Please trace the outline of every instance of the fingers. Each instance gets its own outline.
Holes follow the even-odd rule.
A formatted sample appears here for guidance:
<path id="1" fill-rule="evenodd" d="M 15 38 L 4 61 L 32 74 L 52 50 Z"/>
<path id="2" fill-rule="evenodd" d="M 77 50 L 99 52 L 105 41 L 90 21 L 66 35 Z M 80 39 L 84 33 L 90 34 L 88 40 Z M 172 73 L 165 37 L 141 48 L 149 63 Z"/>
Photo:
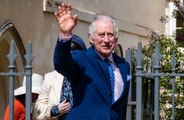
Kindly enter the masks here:
<path id="1" fill-rule="evenodd" d="M 71 15 L 71 9 L 72 11 L 71 4 L 68 4 L 67 10 L 67 14 L 70 15 Z"/>
<path id="2" fill-rule="evenodd" d="M 66 10 L 67 7 L 64 2 L 63 4 L 62 2 L 61 6 L 58 6 L 58 14 L 60 17 L 66 14 L 66 12 L 67 8 Z"/>
<path id="3" fill-rule="evenodd" d="M 77 22 L 77 17 L 79 17 L 75 14 L 73 17 L 73 21 L 74 21 L 76 25 Z"/>
<path id="4" fill-rule="evenodd" d="M 71 106 L 69 102 L 66 102 L 66 100 L 64 101 L 61 103 L 60 103 L 58 107 L 61 114 L 67 113 L 71 108 Z"/>
<path id="5" fill-rule="evenodd" d="M 58 13 L 55 12 L 54 14 L 57 21 L 58 22 L 59 21 L 59 17 Z"/>
<path id="6" fill-rule="evenodd" d="M 62 3 L 61 6 L 58 6 L 58 16 L 63 17 L 61 16 L 67 15 L 65 14 L 71 15 L 71 9 L 72 11 L 71 4 L 66 5 L 65 3 Z"/>
<path id="7" fill-rule="evenodd" d="M 70 102 L 67 102 L 66 99 L 60 103 L 62 108 L 64 108 L 71 107 Z"/>
<path id="8" fill-rule="evenodd" d="M 66 4 L 62 3 L 60 11 L 61 10 L 60 12 L 59 10 L 60 14 L 65 15 L 66 15 L 67 11 L 67 7 Z"/>
<path id="9" fill-rule="evenodd" d="M 59 6 L 58 7 L 57 13 L 56 11 L 54 14 L 57 21 L 60 20 L 58 19 L 66 15 L 72 16 L 72 10 L 70 2 L 67 6 L 65 3 L 63 3 Z M 77 17 L 76 18 L 76 14 L 73 18 L 75 21 Z"/>
<path id="10" fill-rule="evenodd" d="M 71 105 L 70 104 L 66 106 L 65 105 L 64 112 L 66 113 L 71 109 Z"/>

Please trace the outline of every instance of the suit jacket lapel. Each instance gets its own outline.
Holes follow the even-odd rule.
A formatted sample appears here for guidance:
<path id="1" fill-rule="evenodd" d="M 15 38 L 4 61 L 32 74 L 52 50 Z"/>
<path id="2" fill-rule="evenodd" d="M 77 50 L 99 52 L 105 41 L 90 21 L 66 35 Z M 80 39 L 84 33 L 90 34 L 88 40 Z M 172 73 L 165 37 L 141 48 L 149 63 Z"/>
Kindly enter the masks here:
<path id="1" fill-rule="evenodd" d="M 91 49 L 90 47 L 88 52 L 90 53 L 88 53 L 91 57 L 92 55 L 94 59 L 96 59 L 100 66 L 102 71 L 103 71 L 104 75 L 106 79 L 106 81 L 104 82 L 108 83 L 108 86 L 110 90 L 111 88 L 111 84 L 109 79 L 110 79 L 108 68 L 108 66 L 105 61 L 104 61 L 100 58 L 92 46 Z"/>
<path id="2" fill-rule="evenodd" d="M 104 61 L 100 60 L 98 62 L 101 67 L 102 70 L 106 79 L 106 81 L 108 85 L 109 89 L 111 89 L 110 77 L 109 74 L 107 62 L 106 64 Z"/>

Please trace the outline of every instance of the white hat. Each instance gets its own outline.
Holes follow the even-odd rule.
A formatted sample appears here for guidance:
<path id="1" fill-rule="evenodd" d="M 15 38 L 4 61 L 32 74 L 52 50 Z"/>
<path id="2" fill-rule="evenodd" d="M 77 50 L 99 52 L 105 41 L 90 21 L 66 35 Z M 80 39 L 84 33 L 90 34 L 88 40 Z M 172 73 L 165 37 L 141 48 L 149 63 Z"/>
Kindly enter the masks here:
<path id="1" fill-rule="evenodd" d="M 39 90 L 40 91 L 43 80 L 43 76 L 39 75 L 40 74 L 33 73 L 32 76 L 32 93 L 35 93 L 39 94 Z M 24 76 L 23 81 L 23 85 L 20 87 L 14 90 L 14 96 L 17 96 L 22 95 L 26 93 L 26 76 Z"/>

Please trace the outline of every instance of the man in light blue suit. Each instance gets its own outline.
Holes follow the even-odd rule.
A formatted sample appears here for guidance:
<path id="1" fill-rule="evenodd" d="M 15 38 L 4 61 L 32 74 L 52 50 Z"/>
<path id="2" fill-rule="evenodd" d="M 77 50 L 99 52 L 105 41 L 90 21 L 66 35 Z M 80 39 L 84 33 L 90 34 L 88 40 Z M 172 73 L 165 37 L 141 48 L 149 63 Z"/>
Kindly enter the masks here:
<path id="1" fill-rule="evenodd" d="M 96 16 L 89 27 L 89 36 L 91 47 L 84 51 L 75 51 L 71 53 L 71 47 L 70 47 L 72 36 L 72 29 L 76 26 L 77 20 L 77 15 L 71 16 L 71 5 L 62 3 L 58 8 L 58 10 L 55 14 L 57 20 L 60 28 L 60 35 L 55 48 L 54 59 L 54 66 L 57 71 L 65 76 L 71 81 L 73 94 L 73 106 L 66 118 L 66 120 L 126 120 L 126 114 L 128 93 L 129 89 L 130 68 L 128 62 L 124 59 L 116 55 L 113 51 L 116 45 L 118 37 L 118 28 L 115 20 L 108 16 L 102 15 Z"/>

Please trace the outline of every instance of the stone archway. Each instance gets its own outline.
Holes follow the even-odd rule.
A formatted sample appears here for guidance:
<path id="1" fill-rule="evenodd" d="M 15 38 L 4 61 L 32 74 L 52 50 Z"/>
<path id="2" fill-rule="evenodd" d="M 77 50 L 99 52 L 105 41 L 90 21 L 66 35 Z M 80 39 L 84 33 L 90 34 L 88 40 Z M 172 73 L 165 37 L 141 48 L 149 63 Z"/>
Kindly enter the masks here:
<path id="1" fill-rule="evenodd" d="M 15 44 L 15 51 L 17 55 L 17 57 L 15 61 L 15 67 L 16 65 L 15 71 L 25 72 L 24 71 L 25 61 L 23 55 L 24 57 L 25 52 L 25 48 L 24 47 L 21 39 L 16 29 L 13 24 L 9 21 L 7 21 L 1 26 L 0 27 L 0 72 L 7 72 L 9 71 L 8 67 L 9 65 L 9 61 L 7 56 L 9 52 L 10 46 L 10 42 L 13 40 Z M 0 76 L 0 96 L 1 100 L 0 105 L 0 119 L 3 119 L 4 115 L 4 112 L 6 107 L 9 103 L 9 92 L 8 94 L 9 88 L 9 81 L 8 83 L 9 77 L 7 76 Z M 14 88 L 16 88 L 21 85 L 23 76 L 18 76 L 20 77 L 15 77 L 14 86 Z"/>
<path id="2" fill-rule="evenodd" d="M 123 57 L 123 50 L 120 44 L 117 44 L 115 48 L 115 52 L 118 56 Z"/>

